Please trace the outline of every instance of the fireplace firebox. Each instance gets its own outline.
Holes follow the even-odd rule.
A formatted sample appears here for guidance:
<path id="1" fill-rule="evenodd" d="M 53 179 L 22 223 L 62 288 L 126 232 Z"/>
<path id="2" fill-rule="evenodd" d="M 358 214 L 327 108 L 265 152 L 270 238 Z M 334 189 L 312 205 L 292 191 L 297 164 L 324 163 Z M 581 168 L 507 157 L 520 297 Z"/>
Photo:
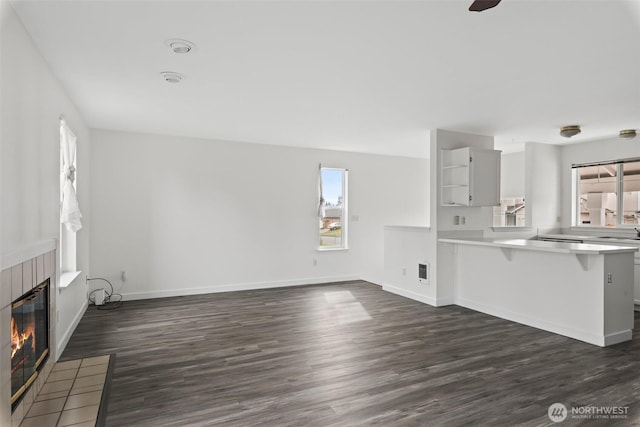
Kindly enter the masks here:
<path id="1" fill-rule="evenodd" d="M 39 368 L 43 366 L 49 351 L 49 278 L 47 280 L 17 300 L 12 303 L 11 318 L 11 390 L 12 396 L 11 401 L 12 405 L 17 404 L 20 398 L 37 377 Z"/>

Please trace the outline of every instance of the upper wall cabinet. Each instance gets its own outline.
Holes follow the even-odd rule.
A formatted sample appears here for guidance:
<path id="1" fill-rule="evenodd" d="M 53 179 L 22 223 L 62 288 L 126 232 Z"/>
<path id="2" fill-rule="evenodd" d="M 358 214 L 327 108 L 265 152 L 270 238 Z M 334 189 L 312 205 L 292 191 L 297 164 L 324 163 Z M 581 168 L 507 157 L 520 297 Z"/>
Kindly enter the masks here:
<path id="1" fill-rule="evenodd" d="M 441 206 L 496 206 L 500 204 L 500 167 L 501 151 L 495 150 L 471 147 L 450 150 L 441 150 Z"/>

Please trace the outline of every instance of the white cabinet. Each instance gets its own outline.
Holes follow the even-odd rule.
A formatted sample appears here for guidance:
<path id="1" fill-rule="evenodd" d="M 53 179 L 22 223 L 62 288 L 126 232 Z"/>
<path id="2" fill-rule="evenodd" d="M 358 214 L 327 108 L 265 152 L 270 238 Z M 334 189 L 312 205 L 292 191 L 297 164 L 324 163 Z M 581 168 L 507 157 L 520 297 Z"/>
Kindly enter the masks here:
<path id="1" fill-rule="evenodd" d="M 500 204 L 500 159 L 501 151 L 470 147 L 451 150 L 441 150 L 441 206 L 496 206 Z"/>

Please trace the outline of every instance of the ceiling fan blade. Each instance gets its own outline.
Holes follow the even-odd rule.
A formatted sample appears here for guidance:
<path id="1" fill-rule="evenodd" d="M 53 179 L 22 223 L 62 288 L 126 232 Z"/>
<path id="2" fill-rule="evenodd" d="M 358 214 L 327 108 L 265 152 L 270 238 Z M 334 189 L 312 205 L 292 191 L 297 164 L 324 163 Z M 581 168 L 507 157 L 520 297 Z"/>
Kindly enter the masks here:
<path id="1" fill-rule="evenodd" d="M 481 12 L 482 11 L 492 8 L 496 6 L 500 3 L 501 0 L 475 0 L 471 5 L 469 8 L 469 11 Z"/>

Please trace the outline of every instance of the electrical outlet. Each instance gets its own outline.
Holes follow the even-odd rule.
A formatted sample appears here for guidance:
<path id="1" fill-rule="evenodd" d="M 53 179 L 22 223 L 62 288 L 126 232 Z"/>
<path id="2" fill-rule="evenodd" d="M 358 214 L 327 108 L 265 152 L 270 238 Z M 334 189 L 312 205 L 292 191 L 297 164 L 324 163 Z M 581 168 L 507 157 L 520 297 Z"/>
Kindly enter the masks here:
<path id="1" fill-rule="evenodd" d="M 460 223 L 460 216 L 456 215 L 455 217 L 454 215 L 454 225 L 459 225 Z"/>
<path id="2" fill-rule="evenodd" d="M 121 280 L 124 284 L 127 280 L 127 274 L 126 270 L 122 270 L 124 271 L 121 271 Z"/>
<path id="3" fill-rule="evenodd" d="M 405 276 L 406 276 L 406 267 L 403 267 L 402 270 L 402 275 Z"/>
<path id="4" fill-rule="evenodd" d="M 466 217 L 464 216 L 462 216 L 460 220 L 460 222 L 462 225 L 466 224 Z"/>
<path id="5" fill-rule="evenodd" d="M 613 283 L 612 274 L 613 273 L 608 273 L 607 276 L 607 282 L 608 284 L 612 284 Z"/>

